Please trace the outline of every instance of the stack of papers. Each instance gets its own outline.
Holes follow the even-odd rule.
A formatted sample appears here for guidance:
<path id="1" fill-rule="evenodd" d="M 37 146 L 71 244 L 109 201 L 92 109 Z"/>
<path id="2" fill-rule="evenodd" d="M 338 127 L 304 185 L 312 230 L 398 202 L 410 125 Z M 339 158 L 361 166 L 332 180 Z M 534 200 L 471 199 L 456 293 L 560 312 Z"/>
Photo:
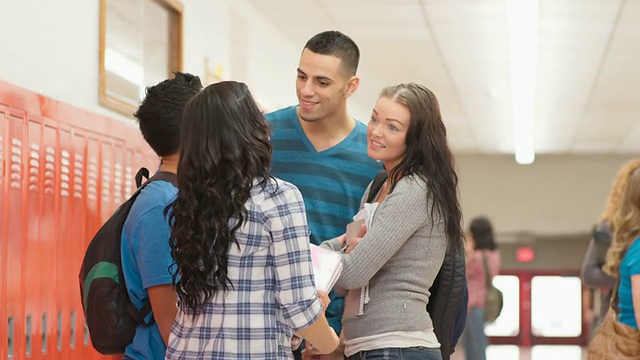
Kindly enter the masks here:
<path id="1" fill-rule="evenodd" d="M 324 291 L 328 294 L 340 276 L 342 269 L 341 256 L 337 253 L 331 250 L 325 249 L 313 244 L 310 244 L 313 269 L 316 284 L 316 288 Z"/>

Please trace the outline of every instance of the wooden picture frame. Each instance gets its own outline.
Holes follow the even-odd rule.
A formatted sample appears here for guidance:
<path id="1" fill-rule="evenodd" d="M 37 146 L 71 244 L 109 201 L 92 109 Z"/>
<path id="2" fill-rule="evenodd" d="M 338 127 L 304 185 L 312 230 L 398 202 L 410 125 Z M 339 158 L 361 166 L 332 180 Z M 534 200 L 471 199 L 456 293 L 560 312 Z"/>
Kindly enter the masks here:
<path id="1" fill-rule="evenodd" d="M 172 76 L 173 72 L 182 70 L 183 22 L 183 6 L 179 0 L 100 0 L 99 78 L 99 104 L 128 116 L 133 116 L 144 95 L 145 88 Z"/>

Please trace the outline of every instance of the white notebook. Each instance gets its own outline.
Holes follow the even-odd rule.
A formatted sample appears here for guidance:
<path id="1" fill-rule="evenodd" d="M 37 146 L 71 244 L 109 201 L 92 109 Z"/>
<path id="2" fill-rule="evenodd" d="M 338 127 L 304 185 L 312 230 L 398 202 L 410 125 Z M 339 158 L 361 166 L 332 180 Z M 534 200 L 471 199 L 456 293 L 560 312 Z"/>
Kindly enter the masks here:
<path id="1" fill-rule="evenodd" d="M 342 270 L 341 256 L 337 253 L 331 250 L 325 249 L 313 244 L 310 244 L 312 261 L 316 285 L 317 289 L 324 290 L 327 294 L 332 289 L 340 275 Z"/>

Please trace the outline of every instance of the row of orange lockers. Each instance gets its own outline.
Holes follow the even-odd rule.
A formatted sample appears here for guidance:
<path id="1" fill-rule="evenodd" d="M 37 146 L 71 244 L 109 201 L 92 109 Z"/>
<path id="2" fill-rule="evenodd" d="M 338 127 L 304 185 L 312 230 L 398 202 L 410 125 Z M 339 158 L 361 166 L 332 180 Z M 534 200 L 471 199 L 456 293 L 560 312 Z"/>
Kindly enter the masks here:
<path id="1" fill-rule="evenodd" d="M 86 246 L 97 229 L 130 194 L 135 188 L 134 174 L 140 166 L 157 166 L 157 159 L 141 138 L 137 126 L 133 121 L 129 124 L 84 111 L 0 81 L 0 227 L 0 359 L 105 359 L 92 349 L 85 325 L 79 292 L 78 273 Z"/>

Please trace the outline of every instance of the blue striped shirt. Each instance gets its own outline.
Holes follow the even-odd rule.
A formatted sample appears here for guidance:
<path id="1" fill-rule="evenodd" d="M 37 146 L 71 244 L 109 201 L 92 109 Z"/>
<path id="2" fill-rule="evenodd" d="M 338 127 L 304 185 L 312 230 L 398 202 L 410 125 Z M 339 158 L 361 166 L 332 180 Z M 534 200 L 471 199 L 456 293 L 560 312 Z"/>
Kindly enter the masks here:
<path id="1" fill-rule="evenodd" d="M 296 185 L 303 196 L 311 234 L 310 241 L 315 244 L 319 244 L 326 240 L 342 235 L 346 229 L 346 225 L 353 221 L 353 217 L 358 211 L 362 197 L 369 183 L 382 168 L 381 164 L 367 156 L 367 143 L 366 126 L 358 120 L 354 129 L 343 141 L 331 148 L 320 152 L 316 151 L 301 127 L 296 111 L 297 106 L 292 106 L 265 115 L 271 127 L 271 141 L 273 146 L 272 167 L 272 175 Z M 343 308 L 343 299 L 332 296 L 332 301 L 327 312 L 329 323 L 338 333 L 341 328 L 340 324 Z"/>

